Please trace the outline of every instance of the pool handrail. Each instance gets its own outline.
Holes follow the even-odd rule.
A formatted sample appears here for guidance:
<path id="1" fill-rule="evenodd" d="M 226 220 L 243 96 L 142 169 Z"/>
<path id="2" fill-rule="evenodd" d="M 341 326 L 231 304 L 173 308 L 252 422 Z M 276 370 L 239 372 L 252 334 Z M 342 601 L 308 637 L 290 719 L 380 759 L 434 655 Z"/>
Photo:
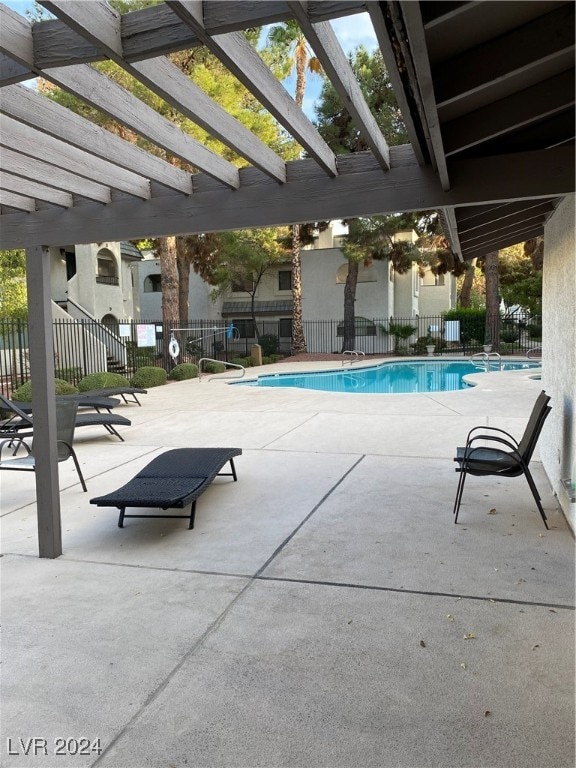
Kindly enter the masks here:
<path id="1" fill-rule="evenodd" d="M 344 355 L 349 355 L 350 357 L 349 359 L 343 358 L 342 361 L 342 367 L 347 363 L 351 365 L 356 362 L 358 362 L 360 356 L 365 357 L 365 352 L 361 350 L 345 350 L 341 353 Z M 355 356 L 354 358 L 351 356 Z"/>
<path id="2" fill-rule="evenodd" d="M 490 371 L 490 362 L 493 358 L 497 361 L 498 365 L 498 370 L 501 371 L 502 369 L 502 362 L 501 355 L 496 352 L 479 352 L 471 356 L 469 360 L 471 364 L 478 368 L 482 367 L 477 363 L 481 360 L 484 368 L 486 372 Z"/>
<path id="3" fill-rule="evenodd" d="M 204 357 L 198 361 L 198 380 L 201 381 L 202 373 L 202 362 L 210 362 L 222 364 L 227 367 L 233 368 L 242 370 L 240 374 L 241 375 L 224 377 L 227 379 L 236 379 L 243 378 L 246 372 L 245 367 L 239 364 L 235 364 L 230 362 Z M 206 381 L 211 381 L 212 379 L 223 380 L 218 373 L 218 376 L 210 376 Z"/>

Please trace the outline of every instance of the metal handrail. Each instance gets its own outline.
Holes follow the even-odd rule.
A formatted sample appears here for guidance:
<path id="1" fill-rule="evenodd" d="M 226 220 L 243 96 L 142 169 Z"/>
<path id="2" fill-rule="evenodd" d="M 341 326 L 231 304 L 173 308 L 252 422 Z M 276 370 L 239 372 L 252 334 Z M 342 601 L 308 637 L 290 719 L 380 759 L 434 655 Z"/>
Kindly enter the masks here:
<path id="1" fill-rule="evenodd" d="M 242 370 L 240 376 L 230 376 L 225 379 L 238 379 L 244 377 L 246 370 L 244 366 L 220 360 L 205 357 L 198 360 L 198 373 L 199 371 L 198 379 L 200 382 L 202 373 L 202 362 L 211 362 L 226 365 L 224 366 Z M 208 378 L 209 382 L 217 376 L 212 376 Z M 223 379 L 218 377 L 218 380 L 223 380 Z"/>
<path id="2" fill-rule="evenodd" d="M 542 355 L 542 348 L 540 347 L 536 347 L 534 348 L 530 348 L 526 353 L 526 357 L 529 359 L 540 359 L 541 361 Z"/>
<path id="3" fill-rule="evenodd" d="M 344 355 L 350 355 L 350 360 L 344 359 L 342 361 L 342 367 L 347 363 L 351 365 L 359 360 L 359 356 L 365 356 L 365 352 L 360 350 L 346 350 L 341 353 Z M 356 356 L 353 360 L 352 356 Z"/>
<path id="4" fill-rule="evenodd" d="M 502 371 L 502 362 L 501 355 L 496 352 L 480 352 L 476 353 L 470 357 L 470 363 L 479 368 L 481 367 L 477 363 L 477 361 L 482 360 L 483 366 L 486 372 L 490 371 L 490 363 L 491 359 L 496 359 L 498 363 L 498 370 Z"/>

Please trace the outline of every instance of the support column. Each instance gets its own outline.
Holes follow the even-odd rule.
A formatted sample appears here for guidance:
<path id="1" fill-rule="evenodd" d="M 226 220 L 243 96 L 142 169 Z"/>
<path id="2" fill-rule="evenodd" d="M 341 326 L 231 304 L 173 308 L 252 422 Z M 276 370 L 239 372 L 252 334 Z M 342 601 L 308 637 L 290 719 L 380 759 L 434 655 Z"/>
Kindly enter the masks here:
<path id="1" fill-rule="evenodd" d="M 26 267 L 29 317 L 28 321 L 30 366 L 33 388 L 32 400 L 34 431 L 34 445 L 38 532 L 39 542 L 39 557 L 44 558 L 56 558 L 62 554 L 62 542 L 58 469 L 54 371 L 54 357 L 50 279 L 50 250 L 45 246 L 26 249 Z"/>

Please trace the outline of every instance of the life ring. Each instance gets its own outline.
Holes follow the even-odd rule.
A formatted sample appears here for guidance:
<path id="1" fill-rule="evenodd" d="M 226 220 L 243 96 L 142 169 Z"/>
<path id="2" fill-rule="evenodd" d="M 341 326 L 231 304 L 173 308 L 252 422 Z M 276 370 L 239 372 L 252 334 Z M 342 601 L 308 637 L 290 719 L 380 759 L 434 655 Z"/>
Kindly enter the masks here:
<path id="1" fill-rule="evenodd" d="M 169 345 L 169 353 L 172 358 L 175 362 L 180 353 L 180 348 L 177 339 L 172 335 Z"/>

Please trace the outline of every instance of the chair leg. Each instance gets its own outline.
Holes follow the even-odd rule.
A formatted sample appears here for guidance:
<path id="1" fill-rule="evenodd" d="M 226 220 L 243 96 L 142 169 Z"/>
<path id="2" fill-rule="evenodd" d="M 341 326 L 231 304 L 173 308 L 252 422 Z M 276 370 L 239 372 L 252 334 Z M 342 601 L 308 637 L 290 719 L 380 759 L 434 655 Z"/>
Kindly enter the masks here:
<path id="1" fill-rule="evenodd" d="M 87 492 L 87 487 L 82 473 L 75 453 L 73 449 L 71 449 L 71 455 L 73 460 L 84 492 Z"/>
<path id="2" fill-rule="evenodd" d="M 460 471 L 460 476 L 455 500 L 453 513 L 455 517 L 454 518 L 454 523 L 456 524 L 458 520 L 458 516 L 463 493 L 464 486 L 466 477 L 466 471 L 463 466 Z"/>
<path id="3" fill-rule="evenodd" d="M 549 530 L 549 527 L 547 523 L 547 518 L 543 509 L 541 502 L 541 498 L 538 492 L 535 484 L 531 474 L 528 468 L 529 467 L 525 467 L 524 472 L 525 475 L 542 519 L 547 530 Z"/>
<path id="4" fill-rule="evenodd" d="M 196 504 L 196 500 L 194 500 L 191 505 L 191 510 L 190 514 L 189 527 L 188 525 L 189 530 L 194 528 L 195 510 Z"/>

